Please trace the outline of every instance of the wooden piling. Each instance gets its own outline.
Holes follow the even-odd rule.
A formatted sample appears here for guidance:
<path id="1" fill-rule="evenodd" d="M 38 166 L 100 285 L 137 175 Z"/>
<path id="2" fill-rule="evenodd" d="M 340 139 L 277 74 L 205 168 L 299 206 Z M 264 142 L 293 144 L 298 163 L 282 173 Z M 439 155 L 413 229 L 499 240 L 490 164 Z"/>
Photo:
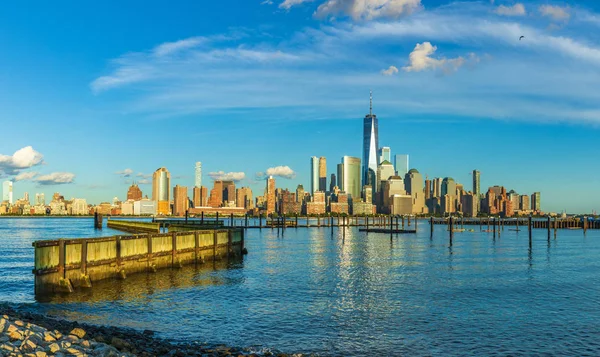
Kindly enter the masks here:
<path id="1" fill-rule="evenodd" d="M 532 216 L 529 216 L 528 221 L 528 225 L 529 237 L 530 243 L 532 239 Z"/>
<path id="2" fill-rule="evenodd" d="M 548 242 L 551 238 L 551 219 L 549 215 L 547 218 L 547 236 Z"/>
<path id="3" fill-rule="evenodd" d="M 454 231 L 453 226 L 453 219 L 451 215 L 449 218 L 449 235 L 450 239 L 449 243 L 451 247 L 453 243 L 453 235 Z"/>
<path id="4" fill-rule="evenodd" d="M 432 216 L 430 219 L 430 238 L 434 237 L 433 236 L 434 228 L 434 219 Z"/>

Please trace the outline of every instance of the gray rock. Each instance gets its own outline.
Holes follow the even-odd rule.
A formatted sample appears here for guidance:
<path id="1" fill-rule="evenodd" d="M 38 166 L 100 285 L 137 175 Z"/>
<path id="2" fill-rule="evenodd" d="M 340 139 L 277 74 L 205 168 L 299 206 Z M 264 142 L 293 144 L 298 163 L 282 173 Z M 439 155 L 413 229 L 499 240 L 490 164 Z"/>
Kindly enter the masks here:
<path id="1" fill-rule="evenodd" d="M 47 351 L 51 352 L 49 353 L 54 353 L 58 352 L 61 348 L 60 347 L 57 343 L 52 343 L 47 347 Z"/>
<path id="2" fill-rule="evenodd" d="M 111 340 L 111 345 L 118 349 L 119 350 L 129 350 L 131 349 L 131 345 L 126 341 L 122 339 L 115 337 L 114 336 Z"/>

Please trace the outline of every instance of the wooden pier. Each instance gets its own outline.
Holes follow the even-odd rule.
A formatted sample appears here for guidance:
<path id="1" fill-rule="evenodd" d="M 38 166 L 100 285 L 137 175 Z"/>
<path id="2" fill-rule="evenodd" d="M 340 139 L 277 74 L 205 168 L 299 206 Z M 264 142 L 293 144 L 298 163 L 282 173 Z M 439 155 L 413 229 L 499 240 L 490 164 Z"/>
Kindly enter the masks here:
<path id="1" fill-rule="evenodd" d="M 216 229 L 161 233 L 155 233 L 94 238 L 47 240 L 33 242 L 35 257 L 34 269 L 36 294 L 42 294 L 58 292 L 71 292 L 76 288 L 89 288 L 97 281 L 109 279 L 124 279 L 130 274 L 154 272 L 158 269 L 182 267 L 187 264 L 198 264 L 230 257 L 240 257 L 245 253 L 244 242 L 244 231 L 240 229 Z M 139 222 L 128 222 L 133 225 L 125 228 L 126 223 L 120 223 L 120 229 L 132 230 Z"/>

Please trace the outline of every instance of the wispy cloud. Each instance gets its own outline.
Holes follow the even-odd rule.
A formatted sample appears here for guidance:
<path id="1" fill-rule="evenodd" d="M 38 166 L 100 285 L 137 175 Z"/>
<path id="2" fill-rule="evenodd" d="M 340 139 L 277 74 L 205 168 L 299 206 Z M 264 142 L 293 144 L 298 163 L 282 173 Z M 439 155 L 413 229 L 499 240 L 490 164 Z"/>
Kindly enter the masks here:
<path id="1" fill-rule="evenodd" d="M 135 172 L 131 169 L 129 168 L 123 169 L 125 170 L 115 172 L 115 174 L 120 175 L 122 177 L 129 177 Z"/>
<path id="2" fill-rule="evenodd" d="M 520 3 L 516 3 L 515 5 L 509 6 L 501 5 L 497 7 L 494 11 L 496 14 L 506 16 L 525 16 L 527 13 L 524 5 Z"/>
<path id="3" fill-rule="evenodd" d="M 70 184 L 74 182 L 75 174 L 66 172 L 55 172 L 45 175 L 41 175 L 33 180 L 40 185 L 55 185 Z"/>
<path id="4" fill-rule="evenodd" d="M 399 72 L 398 68 L 392 65 L 387 69 L 381 71 L 382 74 L 386 76 L 391 76 Z"/>
<path id="5" fill-rule="evenodd" d="M 232 181 L 237 182 L 241 181 L 246 177 L 244 172 L 229 172 L 219 171 L 217 172 L 211 172 L 208 174 L 213 180 L 218 181 Z"/>
<path id="6" fill-rule="evenodd" d="M 334 17 L 339 15 L 348 16 L 357 21 L 361 20 L 364 21 L 382 18 L 386 19 L 395 18 L 412 13 L 421 8 L 421 0 L 327 0 L 317 8 L 315 16 L 319 18 L 325 18 Z"/>
<path id="7" fill-rule="evenodd" d="M 167 42 L 160 45 L 156 47 L 153 51 L 154 55 L 159 57 L 163 57 L 168 55 L 172 55 L 178 52 L 189 49 L 194 48 L 206 41 L 206 38 L 202 37 L 193 37 L 173 42 Z"/>
<path id="8" fill-rule="evenodd" d="M 154 175 L 150 174 L 146 174 L 139 172 L 141 173 L 136 174 L 136 177 L 145 178 L 150 178 Z"/>
<path id="9" fill-rule="evenodd" d="M 540 5 L 539 10 L 541 15 L 548 17 L 556 21 L 568 21 L 570 18 L 570 9 L 567 7 L 556 6 L 550 5 Z"/>
<path id="10" fill-rule="evenodd" d="M 16 181 L 27 181 L 32 179 L 38 175 L 38 172 L 33 172 L 30 171 L 26 172 L 22 172 L 17 175 L 14 179 Z"/>
<path id="11" fill-rule="evenodd" d="M 279 8 L 283 9 L 288 10 L 292 7 L 303 3 L 310 2 L 315 1 L 313 0 L 284 0 L 279 6 Z"/>

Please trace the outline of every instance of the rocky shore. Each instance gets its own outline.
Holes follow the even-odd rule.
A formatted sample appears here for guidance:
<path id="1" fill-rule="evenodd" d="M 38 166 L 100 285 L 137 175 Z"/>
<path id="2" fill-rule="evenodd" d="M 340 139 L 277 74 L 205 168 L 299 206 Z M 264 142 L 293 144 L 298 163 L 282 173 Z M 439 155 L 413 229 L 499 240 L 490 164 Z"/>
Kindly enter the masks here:
<path id="1" fill-rule="evenodd" d="M 174 356 L 178 357 L 195 356 L 259 356 L 300 357 L 306 355 L 298 354 L 292 355 L 265 350 L 260 350 L 249 348 L 235 348 L 224 346 L 207 346 L 194 343 L 176 343 L 155 337 L 153 331 L 146 330 L 142 332 L 134 330 L 120 328 L 83 324 L 73 321 L 59 320 L 42 315 L 18 310 L 8 305 L 0 305 L 0 357 L 18 356 L 29 357 L 39 357 L 54 356 L 58 357 L 81 356 L 99 357 L 162 356 Z"/>

